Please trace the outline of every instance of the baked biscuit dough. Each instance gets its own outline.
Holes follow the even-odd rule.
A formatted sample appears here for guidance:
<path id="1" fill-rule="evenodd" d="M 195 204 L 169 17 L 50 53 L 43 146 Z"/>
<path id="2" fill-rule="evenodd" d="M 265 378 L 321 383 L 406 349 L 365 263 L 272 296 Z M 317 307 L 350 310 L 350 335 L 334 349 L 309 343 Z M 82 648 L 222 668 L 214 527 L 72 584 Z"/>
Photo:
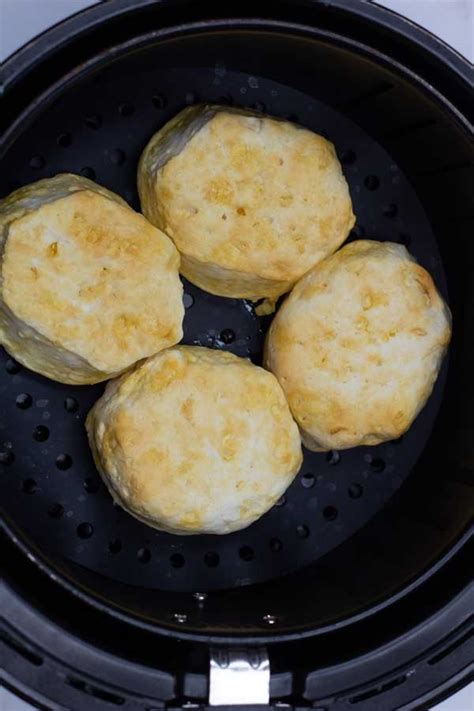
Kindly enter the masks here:
<path id="1" fill-rule="evenodd" d="M 0 341 L 11 355 L 30 369 L 60 382 L 79 384 L 99 382 L 119 373 L 137 361 L 179 341 L 182 336 L 182 287 L 179 277 L 179 255 L 171 241 L 131 208 L 118 196 L 82 177 L 64 174 L 19 189 L 0 202 L 0 252 L 2 256 L 0 283 Z"/>
<path id="2" fill-rule="evenodd" d="M 346 238 L 355 221 L 349 191 L 333 145 L 321 136 L 288 122 L 258 115 L 242 110 L 216 106 L 198 106 L 185 109 L 153 136 L 142 154 L 138 172 L 138 185 L 142 209 L 147 218 L 172 238 L 182 256 L 181 273 L 192 282 L 208 292 L 222 296 L 254 300 L 267 299 L 267 311 L 271 311 L 277 298 L 289 290 L 299 278 L 322 259 L 336 250 Z"/>
<path id="3" fill-rule="evenodd" d="M 430 276 L 401 245 L 364 240 L 349 244 L 317 266 L 298 283 L 275 317 L 266 340 L 265 364 L 277 377 L 285 392 L 292 412 L 300 427 L 304 444 L 311 450 L 343 449 L 360 445 L 373 445 L 396 438 L 407 430 L 429 397 L 450 339 L 450 312 L 438 293 Z"/>
<path id="4" fill-rule="evenodd" d="M 272 374 L 232 354 L 200 347 L 179 346 L 159 353 L 119 379 L 110 383 L 87 417 L 86 427 L 97 467 L 114 498 L 131 514 L 153 527 L 177 534 L 215 533 L 223 534 L 247 527 L 275 503 L 292 481 L 302 462 L 300 437 L 281 388 Z"/>

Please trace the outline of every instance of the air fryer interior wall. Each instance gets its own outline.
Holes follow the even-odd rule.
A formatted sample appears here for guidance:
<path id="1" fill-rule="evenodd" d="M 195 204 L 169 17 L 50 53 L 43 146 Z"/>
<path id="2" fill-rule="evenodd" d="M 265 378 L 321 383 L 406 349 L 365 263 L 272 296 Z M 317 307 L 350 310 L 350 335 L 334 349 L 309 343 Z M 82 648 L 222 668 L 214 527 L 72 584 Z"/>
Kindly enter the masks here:
<path id="1" fill-rule="evenodd" d="M 217 23 L 189 30 L 180 37 L 141 33 L 149 29 L 145 16 L 138 18 L 127 43 L 79 68 L 36 105 L 9 135 L 1 157 L 0 195 L 31 181 L 63 171 L 81 172 L 123 195 L 137 209 L 134 176 L 138 157 L 150 134 L 186 104 L 205 100 L 251 107 L 291 118 L 334 139 L 350 184 L 358 222 L 351 239 L 364 236 L 403 242 L 433 275 L 453 311 L 454 332 L 450 355 L 428 406 L 401 442 L 329 455 L 310 454 L 284 502 L 248 531 L 223 538 L 195 537 L 185 540 L 150 531 L 114 508 L 93 471 L 82 430 L 85 413 L 102 388 L 68 388 L 27 372 L 3 354 L 1 421 L 5 426 L 3 435 L 1 504 L 9 532 L 15 532 L 22 546 L 32 546 L 62 578 L 103 607 L 138 624 L 165 629 L 180 635 L 286 635 L 329 630 L 407 592 L 462 546 L 472 515 L 473 422 L 471 373 L 473 364 L 472 235 L 473 196 L 472 141 L 459 116 L 400 66 L 403 56 L 384 57 L 335 35 L 247 22 L 234 29 Z M 269 320 L 258 320 L 247 304 L 216 299 L 187 284 L 186 342 L 225 348 L 259 362 L 263 336 Z M 226 328 L 235 334 L 228 344 L 221 334 Z"/>

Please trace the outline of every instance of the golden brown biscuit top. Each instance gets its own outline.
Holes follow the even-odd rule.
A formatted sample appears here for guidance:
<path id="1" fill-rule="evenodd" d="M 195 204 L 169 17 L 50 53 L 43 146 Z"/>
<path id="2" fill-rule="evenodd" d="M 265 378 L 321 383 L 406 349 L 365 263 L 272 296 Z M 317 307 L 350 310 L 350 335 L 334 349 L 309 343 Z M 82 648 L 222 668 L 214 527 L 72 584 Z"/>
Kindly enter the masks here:
<path id="1" fill-rule="evenodd" d="M 166 523 L 166 528 L 183 532 L 199 529 L 223 532 L 249 522 L 268 508 L 288 485 L 299 467 L 302 458 L 299 435 L 280 386 L 273 375 L 232 354 L 196 347 L 171 348 L 151 358 L 131 373 L 108 385 L 105 394 L 92 411 L 87 425 L 96 444 L 100 468 L 107 473 L 109 483 L 119 498 L 137 514 Z"/>
<path id="2" fill-rule="evenodd" d="M 441 358 L 450 338 L 450 315 L 430 276 L 401 245 L 362 240 L 348 245 L 313 269 L 296 285 L 274 320 L 267 343 L 266 362 L 283 385 L 293 413 L 302 429 L 307 429 L 323 448 L 337 448 L 359 443 L 373 444 L 377 440 L 398 436 L 408 427 L 431 391 Z"/>
<path id="3" fill-rule="evenodd" d="M 63 347 L 81 356 L 98 369 L 119 371 L 136 360 L 157 351 L 162 343 L 176 342 L 181 337 L 182 289 L 177 273 L 180 255 L 166 236 L 119 200 L 112 200 L 93 190 L 83 189 L 42 205 L 10 222 L 2 264 L 3 298 L 7 307 L 22 321 Z"/>
<path id="4" fill-rule="evenodd" d="M 203 262 L 213 262 L 224 267 L 279 280 L 296 280 L 322 258 L 336 249 L 346 237 L 354 222 L 349 192 L 332 144 L 319 135 L 288 122 L 218 110 L 192 137 L 181 151 L 167 162 L 158 172 L 156 180 L 156 193 L 164 229 L 170 235 L 181 252 Z"/>

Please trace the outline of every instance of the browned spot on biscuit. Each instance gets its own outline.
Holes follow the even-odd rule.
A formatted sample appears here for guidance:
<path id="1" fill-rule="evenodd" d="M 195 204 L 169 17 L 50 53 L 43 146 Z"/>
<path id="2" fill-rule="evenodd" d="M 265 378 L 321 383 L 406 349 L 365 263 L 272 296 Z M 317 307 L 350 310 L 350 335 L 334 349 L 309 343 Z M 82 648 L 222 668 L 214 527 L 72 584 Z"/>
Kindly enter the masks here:
<path id="1" fill-rule="evenodd" d="M 232 434 L 227 434 L 223 437 L 220 450 L 222 458 L 226 461 L 228 461 L 234 458 L 236 454 L 237 450 L 237 442 Z"/>
<path id="2" fill-rule="evenodd" d="M 340 433 L 348 431 L 346 429 L 346 428 L 341 427 L 337 427 L 329 430 L 329 433 L 332 435 L 340 434 Z"/>
<path id="3" fill-rule="evenodd" d="M 368 310 L 372 307 L 373 303 L 372 299 L 371 294 L 366 294 L 363 296 L 362 305 L 364 310 Z"/>
<path id="4" fill-rule="evenodd" d="M 372 354 L 367 357 L 368 362 L 372 363 L 377 366 L 381 366 L 383 363 L 383 361 L 381 357 L 375 354 Z"/>
<path id="5" fill-rule="evenodd" d="M 369 327 L 369 323 L 368 319 L 364 316 L 360 315 L 362 316 L 357 317 L 356 322 L 355 320 L 356 329 L 359 331 L 367 332 Z"/>
<path id="6" fill-rule="evenodd" d="M 234 192 L 230 182 L 224 178 L 215 178 L 207 183 L 205 191 L 205 197 L 212 202 L 223 204 L 227 203 L 232 199 Z"/>
<path id="7" fill-rule="evenodd" d="M 183 415 L 187 420 L 191 422 L 193 420 L 193 416 L 194 402 L 193 398 L 190 397 L 185 400 L 181 406 L 181 411 Z"/>
<path id="8" fill-rule="evenodd" d="M 202 516 L 196 511 L 189 511 L 181 517 L 178 522 L 179 527 L 186 530 L 191 530 L 198 529 L 202 524 Z"/>

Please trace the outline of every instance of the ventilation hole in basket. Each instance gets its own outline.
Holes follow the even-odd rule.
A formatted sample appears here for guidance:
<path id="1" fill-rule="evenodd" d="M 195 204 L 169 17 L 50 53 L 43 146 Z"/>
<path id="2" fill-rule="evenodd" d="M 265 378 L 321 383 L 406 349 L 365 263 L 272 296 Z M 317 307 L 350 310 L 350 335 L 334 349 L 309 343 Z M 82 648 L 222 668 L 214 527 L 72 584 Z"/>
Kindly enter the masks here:
<path id="1" fill-rule="evenodd" d="M 375 458 L 370 461 L 371 466 L 375 472 L 380 473 L 384 471 L 386 464 L 385 466 L 385 461 L 381 458 Z"/>
<path id="2" fill-rule="evenodd" d="M 170 556 L 170 563 L 172 567 L 177 568 L 182 568 L 185 564 L 185 560 L 184 556 L 178 553 L 175 553 Z"/>
<path id="3" fill-rule="evenodd" d="M 57 140 L 57 144 L 61 147 L 65 148 L 71 146 L 72 142 L 72 137 L 70 133 L 66 132 L 58 135 Z"/>
<path id="4" fill-rule="evenodd" d="M 88 522 L 81 522 L 83 523 L 79 524 L 76 530 L 78 536 L 82 539 L 86 539 L 90 538 L 93 534 L 94 530 L 92 525 Z"/>
<path id="5" fill-rule="evenodd" d="M 191 294 L 185 293 L 183 295 L 183 304 L 186 309 L 187 309 L 192 307 L 194 303 L 194 298 Z"/>
<path id="6" fill-rule="evenodd" d="M 69 469 L 72 465 L 72 459 L 70 455 L 66 453 L 62 453 L 57 456 L 55 463 L 57 468 L 61 470 L 65 470 Z"/>
<path id="7" fill-rule="evenodd" d="M 153 94 L 152 100 L 153 106 L 157 109 L 161 110 L 165 108 L 167 103 L 167 101 L 164 95 L 158 93 L 154 95 Z"/>
<path id="8" fill-rule="evenodd" d="M 59 519 L 63 516 L 64 512 L 64 507 L 60 504 L 56 502 L 51 505 L 48 510 L 48 516 L 51 518 L 55 519 Z"/>
<path id="9" fill-rule="evenodd" d="M 271 614 L 267 614 L 262 617 L 263 621 L 270 626 L 271 626 L 276 624 L 277 620 L 276 616 L 275 616 Z"/>
<path id="10" fill-rule="evenodd" d="M 251 109 L 255 110 L 255 111 L 263 114 L 266 113 L 266 106 L 263 102 L 259 101 L 257 101 L 251 105 Z"/>
<path id="11" fill-rule="evenodd" d="M 130 116 L 135 112 L 135 108 L 133 104 L 130 102 L 123 102 L 119 104 L 118 110 L 120 115 L 124 117 L 126 117 Z"/>
<path id="12" fill-rule="evenodd" d="M 80 169 L 80 174 L 84 177 L 88 179 L 93 180 L 96 178 L 96 174 L 93 168 L 89 166 L 85 166 Z"/>
<path id="13" fill-rule="evenodd" d="M 43 168 L 45 165 L 45 160 L 43 156 L 39 155 L 32 155 L 29 161 L 29 166 L 33 169 L 37 170 Z"/>
<path id="14" fill-rule="evenodd" d="M 283 545 L 281 540 L 278 538 L 272 538 L 270 541 L 270 549 L 274 552 L 279 552 L 283 549 Z"/>
<path id="15" fill-rule="evenodd" d="M 405 233 L 400 233 L 398 239 L 398 243 L 406 247 L 409 247 L 412 241 L 411 237 Z"/>
<path id="16" fill-rule="evenodd" d="M 16 401 L 16 406 L 20 409 L 25 410 L 31 407 L 33 401 L 31 395 L 27 393 L 22 393 L 17 396 Z"/>
<path id="17" fill-rule="evenodd" d="M 84 480 L 84 489 L 85 489 L 87 493 L 93 494 L 97 492 L 99 490 L 100 486 L 100 480 L 94 477 L 89 477 Z"/>
<path id="18" fill-rule="evenodd" d="M 118 165 L 122 165 L 125 161 L 126 157 L 125 152 L 120 149 L 115 149 L 111 151 L 110 155 L 110 159 L 113 164 Z"/>
<path id="19" fill-rule="evenodd" d="M 378 189 L 380 185 L 380 180 L 377 176 L 373 175 L 368 175 L 364 180 L 364 184 L 367 189 L 371 191 L 374 191 Z"/>
<path id="20" fill-rule="evenodd" d="M 284 495 L 280 497 L 275 504 L 275 507 L 281 507 L 285 505 L 287 500 L 285 495 Z"/>
<path id="21" fill-rule="evenodd" d="M 383 213 L 385 217 L 390 218 L 395 218 L 398 213 L 398 206 L 393 203 L 386 205 L 383 210 Z"/>
<path id="22" fill-rule="evenodd" d="M 309 537 L 310 533 L 309 527 L 303 524 L 299 524 L 296 529 L 297 535 L 300 539 L 306 539 Z"/>
<path id="23" fill-rule="evenodd" d="M 331 465 L 336 465 L 340 463 L 341 457 L 341 456 L 339 452 L 335 450 L 332 450 L 327 453 L 326 458 L 327 462 Z"/>
<path id="24" fill-rule="evenodd" d="M 151 553 L 149 549 L 144 547 L 138 550 L 137 554 L 137 558 L 139 562 L 143 564 L 147 564 L 151 559 Z"/>
<path id="25" fill-rule="evenodd" d="M 343 165 L 350 165 L 354 164 L 357 158 L 357 157 L 356 153 L 352 150 L 351 149 L 344 151 L 341 155 L 340 160 Z"/>
<path id="26" fill-rule="evenodd" d="M 77 401 L 74 397 L 66 397 L 64 401 L 64 406 L 67 412 L 70 413 L 75 413 L 79 409 L 79 405 Z"/>
<path id="27" fill-rule="evenodd" d="M 243 560 L 247 562 L 248 562 L 254 559 L 255 553 L 254 555 L 254 550 L 249 546 L 242 546 L 239 550 L 239 557 Z"/>
<path id="28" fill-rule="evenodd" d="M 204 556 L 204 560 L 205 564 L 209 567 L 217 567 L 219 564 L 220 559 L 218 553 L 213 551 L 208 551 Z"/>
<path id="29" fill-rule="evenodd" d="M 23 480 L 21 484 L 21 488 L 23 493 L 29 494 L 33 494 L 38 490 L 38 486 L 36 481 L 32 478 L 28 478 L 24 480 Z"/>
<path id="30" fill-rule="evenodd" d="M 50 432 L 49 431 L 48 427 L 47 427 L 43 425 L 37 425 L 33 431 L 33 438 L 38 442 L 42 442 L 46 441 L 49 437 Z"/>
<path id="31" fill-rule="evenodd" d="M 97 130 L 98 129 L 102 126 L 102 119 L 100 115 L 96 114 L 88 115 L 85 119 L 85 123 L 87 127 L 93 130 Z"/>
<path id="32" fill-rule="evenodd" d="M 338 516 L 338 509 L 333 506 L 326 506 L 323 511 L 323 515 L 326 520 L 330 521 L 334 521 Z"/>
<path id="33" fill-rule="evenodd" d="M 357 499 L 361 497 L 363 493 L 363 487 L 359 484 L 357 483 L 353 483 L 349 486 L 348 491 L 348 495 L 353 499 Z"/>
<path id="34" fill-rule="evenodd" d="M 232 329 L 228 328 L 222 331 L 220 335 L 220 340 L 226 344 L 228 344 L 232 343 L 235 339 L 235 333 Z"/>
<path id="35" fill-rule="evenodd" d="M 110 553 L 114 554 L 118 554 L 122 549 L 122 544 L 121 540 L 117 538 L 110 541 L 109 540 L 108 548 Z"/>
<path id="36" fill-rule="evenodd" d="M 11 359 L 8 359 L 5 364 L 5 369 L 7 373 L 12 375 L 16 374 L 21 371 L 21 367 L 15 360 Z"/>
<path id="37" fill-rule="evenodd" d="M 306 488 L 311 488 L 314 486 L 315 482 L 315 478 L 313 474 L 309 473 L 305 473 L 301 478 L 301 482 L 303 487 Z"/>

